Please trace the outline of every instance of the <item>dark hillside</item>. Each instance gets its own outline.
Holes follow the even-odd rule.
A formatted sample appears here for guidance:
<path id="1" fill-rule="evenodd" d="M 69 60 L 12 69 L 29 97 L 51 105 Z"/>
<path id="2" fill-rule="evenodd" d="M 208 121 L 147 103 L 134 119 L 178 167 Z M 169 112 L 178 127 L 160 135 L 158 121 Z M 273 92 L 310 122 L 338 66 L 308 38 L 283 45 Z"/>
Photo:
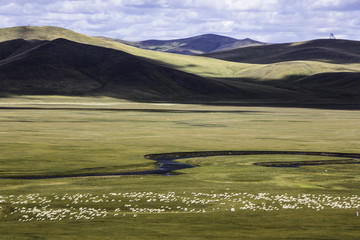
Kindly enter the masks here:
<path id="1" fill-rule="evenodd" d="M 204 54 L 204 56 L 225 60 L 239 62 L 264 64 L 288 61 L 306 60 L 319 61 L 333 63 L 360 63 L 360 41 L 322 39 L 305 42 L 299 43 L 276 44 L 272 44 L 260 46 L 255 46 L 214 53 Z"/>
<path id="2" fill-rule="evenodd" d="M 342 103 L 353 104 L 355 105 L 359 103 L 360 99 L 360 72 L 330 72 L 328 73 L 322 73 L 306 76 L 301 77 L 284 79 L 281 81 L 276 80 L 272 81 L 268 81 L 264 84 L 274 87 L 282 89 L 288 89 L 293 91 L 298 94 L 303 93 L 307 95 L 313 95 L 313 103 L 330 102 L 340 104 Z"/>
<path id="3" fill-rule="evenodd" d="M 131 99 L 190 99 L 195 98 L 228 97 L 235 96 L 234 90 L 223 84 L 159 65 L 121 51 L 77 43 L 63 39 L 57 39 L 52 41 L 34 41 L 16 40 L 0 43 L 0 50 L 0 89 L 1 93 L 34 94 L 94 95 L 109 95 Z"/>
<path id="4" fill-rule="evenodd" d="M 360 73 L 356 72 L 357 73 L 343 72 L 337 73 L 327 73 L 317 74 L 303 78 L 293 82 L 293 86 L 296 86 L 301 89 L 318 93 L 319 97 L 324 96 L 331 98 L 341 98 L 350 100 L 353 99 L 359 99 L 360 85 Z"/>
<path id="5" fill-rule="evenodd" d="M 17 39 L 10 41 L 0 42 L 0 61 L 11 57 L 26 51 L 35 47 L 42 44 L 43 42 L 38 40 L 28 41 L 21 39 Z"/>

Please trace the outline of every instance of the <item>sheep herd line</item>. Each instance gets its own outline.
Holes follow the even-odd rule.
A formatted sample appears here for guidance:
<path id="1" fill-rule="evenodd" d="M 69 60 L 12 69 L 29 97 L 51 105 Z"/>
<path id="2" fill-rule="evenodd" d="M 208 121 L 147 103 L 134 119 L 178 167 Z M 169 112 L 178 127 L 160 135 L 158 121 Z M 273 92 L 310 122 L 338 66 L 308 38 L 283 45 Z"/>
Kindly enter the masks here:
<path id="1" fill-rule="evenodd" d="M 149 191 L 150 192 L 134 192 L 112 193 L 98 195 L 90 193 L 82 193 L 44 196 L 40 194 L 14 195 L 0 196 L 0 221 L 11 221 L 15 220 L 21 222 L 37 221 L 90 220 L 109 217 L 116 218 L 122 217 L 123 218 L 129 217 L 133 218 L 140 217 L 145 214 L 163 214 L 167 213 L 174 214 L 209 214 L 219 212 L 227 212 L 230 214 L 238 214 L 242 211 L 260 211 L 264 212 L 279 211 L 299 211 L 302 209 L 308 209 L 314 211 L 320 211 L 332 209 L 339 210 L 344 209 L 353 211 L 354 216 L 358 216 L 358 210 L 360 206 L 360 198 L 358 195 L 342 196 L 337 196 L 326 194 L 305 194 L 291 195 L 286 193 L 282 194 L 235 192 L 225 192 L 221 193 L 209 192 L 173 192 L 157 193 Z"/>

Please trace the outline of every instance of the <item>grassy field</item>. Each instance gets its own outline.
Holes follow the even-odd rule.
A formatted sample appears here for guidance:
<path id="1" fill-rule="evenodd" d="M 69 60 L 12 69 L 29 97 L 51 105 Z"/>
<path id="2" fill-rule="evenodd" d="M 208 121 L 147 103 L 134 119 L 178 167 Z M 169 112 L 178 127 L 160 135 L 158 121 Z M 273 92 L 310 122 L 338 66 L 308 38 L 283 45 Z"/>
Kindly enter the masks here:
<path id="1" fill-rule="evenodd" d="M 359 175 L 360 165 L 328 165 L 291 168 L 254 167 L 253 163 L 263 161 L 300 161 L 333 159 L 328 157 L 272 155 L 193 158 L 181 160 L 198 167 L 182 170 L 180 175 L 168 176 L 157 175 L 65 178 L 34 180 L 0 179 L 0 239 L 208 239 L 358 239 L 360 218 L 356 216 L 360 204 Z M 137 103 L 108 98 L 43 97 L 25 96 L 10 98 L 2 98 L 0 102 L 0 173 L 2 177 L 110 173 L 152 169 L 156 167 L 153 161 L 143 158 L 145 154 L 181 151 L 231 150 L 263 150 L 324 151 L 358 153 L 360 129 L 358 125 L 360 113 L 356 111 L 293 108 L 229 107 L 198 105 Z"/>

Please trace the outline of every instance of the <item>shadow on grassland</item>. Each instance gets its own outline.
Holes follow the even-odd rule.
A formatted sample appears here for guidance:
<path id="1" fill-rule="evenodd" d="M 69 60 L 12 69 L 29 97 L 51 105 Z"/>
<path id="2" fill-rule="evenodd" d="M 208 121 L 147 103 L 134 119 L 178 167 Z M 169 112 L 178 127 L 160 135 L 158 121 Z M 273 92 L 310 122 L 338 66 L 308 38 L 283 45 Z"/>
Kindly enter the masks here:
<path id="1" fill-rule="evenodd" d="M 261 80 L 250 78 L 235 78 L 217 79 L 222 83 L 230 85 L 238 89 L 243 98 L 236 101 L 226 101 L 215 103 L 209 103 L 207 104 L 220 105 L 249 106 L 276 107 L 314 108 L 323 109 L 354 110 L 360 110 L 360 73 L 356 72 L 337 72 L 335 73 L 320 73 L 309 76 L 303 75 L 288 75 L 281 79 L 273 79 Z"/>
<path id="2" fill-rule="evenodd" d="M 185 110 L 163 109 L 128 109 L 106 108 L 86 108 L 70 107 L 66 108 L 62 107 L 0 107 L 0 109 L 7 110 L 51 110 L 58 111 L 56 110 L 77 111 L 94 111 L 127 112 L 137 112 L 158 113 L 244 113 L 259 112 L 257 111 L 250 111 L 230 110 L 228 111 L 224 110 Z"/>

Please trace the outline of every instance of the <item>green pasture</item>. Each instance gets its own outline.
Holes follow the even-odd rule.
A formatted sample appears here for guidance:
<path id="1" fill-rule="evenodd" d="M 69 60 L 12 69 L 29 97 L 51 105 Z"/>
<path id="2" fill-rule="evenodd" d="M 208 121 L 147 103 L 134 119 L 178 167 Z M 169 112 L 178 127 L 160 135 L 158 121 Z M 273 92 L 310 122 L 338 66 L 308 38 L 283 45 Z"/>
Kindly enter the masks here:
<path id="1" fill-rule="evenodd" d="M 321 151 L 332 152 L 359 153 L 360 136 L 359 111 L 292 108 L 246 107 L 174 104 L 138 103 L 108 98 L 86 98 L 50 96 L 45 97 L 24 96 L 0 99 L 0 177 L 43 176 L 52 176 L 105 173 L 114 173 L 155 169 L 154 162 L 142 157 L 146 154 L 184 151 L 237 150 Z M 239 210 L 240 203 L 227 203 L 223 206 L 216 202 L 200 207 L 205 213 L 186 212 L 140 213 L 136 215 L 127 209 L 115 218 L 114 211 L 128 200 L 121 197 L 122 202 L 80 203 L 69 203 L 54 199 L 48 208 L 63 209 L 86 207 L 106 209 L 110 215 L 89 220 L 65 219 L 61 221 L 19 221 L 22 215 L 18 212 L 13 214 L 15 207 L 45 207 L 46 203 L 34 202 L 20 203 L 15 200 L 29 194 L 37 194 L 42 198 L 54 198 L 54 194 L 59 196 L 79 194 L 107 195 L 111 193 L 149 192 L 163 194 L 171 192 L 184 197 L 193 197 L 194 193 L 219 194 L 230 193 L 268 193 L 272 196 L 287 194 L 295 197 L 299 194 L 326 195 L 343 198 L 359 195 L 359 175 L 360 165 L 328 165 L 291 168 L 278 168 L 254 166 L 254 162 L 269 161 L 297 161 L 334 159 L 329 157 L 273 155 L 255 155 L 251 156 L 222 156 L 184 159 L 180 161 L 192 164 L 197 167 L 179 171 L 179 175 L 168 176 L 158 175 L 100 177 L 84 177 L 29 180 L 13 179 L 0 179 L 0 196 L 8 198 L 5 202 L 0 202 L 0 239 L 231 239 L 358 239 L 360 218 L 356 216 L 357 208 L 341 209 L 326 208 L 319 211 L 307 208 L 275 211 L 263 211 Z M 163 203 L 151 203 L 142 198 L 132 205 L 160 208 Z M 164 203 L 173 209 L 180 205 L 180 201 Z M 236 211 L 229 211 L 233 204 Z"/>

